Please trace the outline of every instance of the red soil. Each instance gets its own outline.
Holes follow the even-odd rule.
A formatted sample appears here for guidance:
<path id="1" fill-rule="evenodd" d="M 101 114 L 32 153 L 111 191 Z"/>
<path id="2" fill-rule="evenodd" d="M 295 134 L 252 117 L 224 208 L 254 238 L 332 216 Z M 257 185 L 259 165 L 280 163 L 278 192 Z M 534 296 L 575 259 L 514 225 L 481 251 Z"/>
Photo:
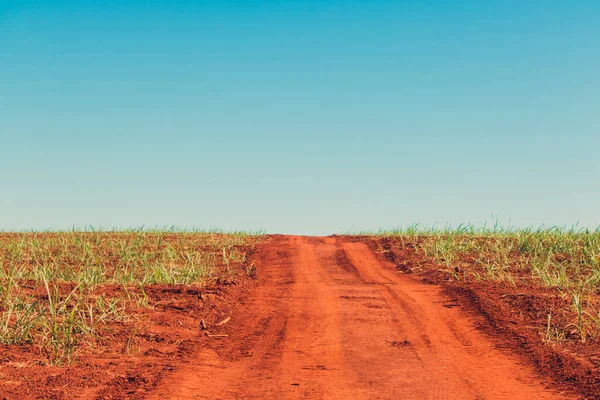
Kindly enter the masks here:
<path id="1" fill-rule="evenodd" d="M 68 367 L 55 367 L 48 365 L 47 360 L 35 344 L 28 346 L 12 346 L 0 345 L 0 399 L 30 399 L 117 398 L 140 399 L 145 397 L 145 393 L 154 387 L 167 372 L 176 370 L 177 366 L 186 362 L 209 339 L 201 334 L 199 323 L 202 319 L 209 328 L 229 315 L 232 305 L 247 289 L 248 285 L 244 280 L 234 285 L 220 285 L 210 288 L 199 289 L 164 285 L 153 285 L 145 288 L 152 309 L 140 308 L 132 321 L 125 323 L 112 323 L 101 333 L 110 340 L 80 349 L 76 354 L 75 362 Z M 108 286 L 96 288 L 103 293 L 117 295 L 122 289 Z"/>
<path id="2" fill-rule="evenodd" d="M 498 338 L 501 324 L 482 329 L 492 318 L 479 312 L 485 311 L 479 298 L 465 293 L 452 292 L 439 285 L 425 284 L 410 276 L 398 273 L 396 264 L 376 257 L 367 244 L 348 238 L 321 238 L 274 236 L 260 244 L 254 258 L 258 275 L 256 281 L 240 280 L 234 285 L 221 285 L 203 293 L 175 287 L 153 287 L 148 295 L 163 306 L 145 318 L 144 337 L 134 344 L 135 354 L 83 354 L 76 365 L 67 369 L 33 365 L 27 352 L 6 346 L 0 347 L 0 394 L 9 399 L 42 398 L 256 399 L 272 398 L 435 399 L 533 399 L 578 398 L 563 383 L 552 381 L 523 356 L 524 352 L 513 348 L 513 338 Z M 115 346 L 123 347 L 132 332 L 123 332 L 115 337 Z M 206 330 L 201 330 L 201 320 L 205 320 Z"/>
<path id="3" fill-rule="evenodd" d="M 245 304 L 233 313 L 232 320 L 223 330 L 229 336 L 222 339 L 221 346 L 201 349 L 195 360 L 164 380 L 149 399 L 257 399 L 270 398 L 437 399 L 492 398 L 531 399 L 572 398 L 555 390 L 527 364 L 506 349 L 499 349 L 495 340 L 476 328 L 477 320 L 463 312 L 457 300 L 446 296 L 440 286 L 426 285 L 396 272 L 393 265 L 378 260 L 365 244 L 351 242 L 342 238 L 274 237 L 259 250 L 259 284 Z"/>

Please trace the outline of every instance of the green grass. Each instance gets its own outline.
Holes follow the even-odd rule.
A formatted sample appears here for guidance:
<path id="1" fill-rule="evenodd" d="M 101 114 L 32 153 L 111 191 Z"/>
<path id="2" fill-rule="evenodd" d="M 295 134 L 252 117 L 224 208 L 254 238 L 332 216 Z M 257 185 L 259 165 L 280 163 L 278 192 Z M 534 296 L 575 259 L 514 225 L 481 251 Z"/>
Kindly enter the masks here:
<path id="1" fill-rule="evenodd" d="M 144 287 L 157 284 L 206 286 L 220 279 L 232 279 L 241 274 L 251 274 L 253 267 L 246 258 L 246 250 L 261 239 L 261 233 L 236 232 L 228 234 L 219 232 L 139 230 L 123 231 L 90 231 L 0 233 L 0 343 L 7 345 L 37 345 L 52 365 L 70 364 L 78 347 L 87 341 L 101 343 L 104 339 L 98 329 L 110 323 L 128 320 L 135 307 L 149 307 Z M 104 291 L 106 287 L 120 289 Z"/>
<path id="2" fill-rule="evenodd" d="M 423 259 L 433 263 L 457 281 L 496 281 L 515 287 L 532 285 L 556 290 L 563 298 L 568 299 L 577 318 L 568 327 L 577 332 L 581 341 L 585 342 L 587 337 L 600 335 L 600 312 L 598 302 L 600 290 L 600 229 L 585 229 L 577 227 L 547 227 L 520 229 L 505 228 L 496 224 L 491 227 L 478 228 L 471 225 L 462 225 L 456 228 L 436 229 L 424 229 L 416 225 L 401 229 L 380 231 L 376 233 L 355 233 L 379 238 L 384 237 L 393 239 L 399 251 L 410 247 L 423 254 Z M 556 336 L 549 327 L 548 334 Z"/>
<path id="3" fill-rule="evenodd" d="M 479 228 L 468 225 L 452 229 L 419 229 L 417 225 L 403 229 L 376 232 L 375 236 L 383 236 L 395 238 L 403 246 L 414 246 L 443 266 L 453 267 L 465 260 L 469 261 L 469 267 L 463 273 L 475 279 L 513 280 L 526 273 L 536 282 L 544 286 L 576 291 L 586 293 L 600 290 L 600 228 L 595 230 L 557 227 L 529 229 Z"/>

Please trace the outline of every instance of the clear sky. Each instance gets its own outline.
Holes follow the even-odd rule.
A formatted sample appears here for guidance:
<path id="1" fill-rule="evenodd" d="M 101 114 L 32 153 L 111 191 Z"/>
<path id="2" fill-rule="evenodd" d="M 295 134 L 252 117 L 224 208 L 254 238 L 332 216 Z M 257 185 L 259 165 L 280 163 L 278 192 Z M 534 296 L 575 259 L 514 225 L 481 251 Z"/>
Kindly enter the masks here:
<path id="1" fill-rule="evenodd" d="M 290 1 L 30 1 L 0 2 L 0 229 L 36 229 L 93 226 L 116 227 L 171 225 L 202 228 L 259 229 L 282 233 L 327 234 L 353 229 L 389 228 L 419 222 L 423 225 L 490 221 L 491 215 L 517 226 L 577 223 L 591 227 L 600 223 L 600 1 L 529 0 L 472 1 Z"/>

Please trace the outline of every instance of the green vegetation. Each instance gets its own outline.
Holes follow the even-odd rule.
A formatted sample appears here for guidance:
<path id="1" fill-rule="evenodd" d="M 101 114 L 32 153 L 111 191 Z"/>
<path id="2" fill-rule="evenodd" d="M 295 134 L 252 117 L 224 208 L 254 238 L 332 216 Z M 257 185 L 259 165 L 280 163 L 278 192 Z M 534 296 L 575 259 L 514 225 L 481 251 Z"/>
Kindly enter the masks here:
<path id="1" fill-rule="evenodd" d="M 482 228 L 478 229 L 470 225 L 451 230 L 422 230 L 415 226 L 393 231 L 382 231 L 376 234 L 397 238 L 403 246 L 415 246 L 428 256 L 452 270 L 459 264 L 468 264 L 469 268 L 462 269 L 462 278 L 470 276 L 476 279 L 506 280 L 513 282 L 525 273 L 544 286 L 587 293 L 600 289 L 600 230 L 568 229 L 558 227 L 531 229 L 512 230 L 495 227 L 491 229 Z"/>
<path id="2" fill-rule="evenodd" d="M 471 225 L 462 225 L 455 229 L 422 229 L 417 225 L 402 229 L 378 232 L 373 236 L 393 238 L 399 250 L 414 249 L 424 255 L 423 260 L 433 263 L 458 281 L 498 281 L 514 287 L 536 286 L 555 289 L 563 298 L 568 299 L 576 318 L 567 328 L 575 332 L 583 343 L 587 338 L 600 335 L 600 309 L 597 296 L 600 292 L 600 228 L 594 230 L 578 228 L 546 227 L 523 229 L 506 229 L 497 224 L 491 227 L 477 228 Z M 562 337 L 551 326 L 551 318 L 549 314 L 547 337 Z"/>
<path id="3" fill-rule="evenodd" d="M 52 365 L 70 364 L 78 345 L 87 341 L 97 344 L 105 340 L 100 329 L 109 323 L 125 321 L 133 317 L 136 307 L 150 307 L 144 286 L 158 284 L 204 286 L 222 279 L 233 279 L 239 274 L 252 274 L 254 268 L 246 260 L 246 250 L 260 239 L 261 233 L 235 233 L 160 231 L 135 230 L 131 231 L 115 231 L 0 233 L 0 343 L 7 345 L 36 344 Z"/>

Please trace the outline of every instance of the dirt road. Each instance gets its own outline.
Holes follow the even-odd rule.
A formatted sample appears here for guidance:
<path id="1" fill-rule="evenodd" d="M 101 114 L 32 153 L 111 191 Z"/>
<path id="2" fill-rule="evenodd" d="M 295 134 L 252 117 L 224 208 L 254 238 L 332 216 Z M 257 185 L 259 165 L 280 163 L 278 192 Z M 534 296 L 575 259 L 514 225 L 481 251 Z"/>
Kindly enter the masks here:
<path id="1" fill-rule="evenodd" d="M 220 333 L 229 337 L 213 337 L 219 344 L 216 350 L 202 350 L 196 361 L 181 368 L 162 383 L 152 399 L 281 399 L 294 398 L 327 399 L 542 399 L 567 398 L 546 387 L 527 366 L 521 363 L 506 350 L 497 349 L 492 339 L 475 329 L 473 321 L 454 299 L 444 297 L 439 287 L 420 283 L 395 271 L 394 267 L 378 261 L 365 244 L 349 242 L 342 238 L 320 238 L 275 236 L 260 249 L 259 283 L 245 304 L 241 305 Z"/>

